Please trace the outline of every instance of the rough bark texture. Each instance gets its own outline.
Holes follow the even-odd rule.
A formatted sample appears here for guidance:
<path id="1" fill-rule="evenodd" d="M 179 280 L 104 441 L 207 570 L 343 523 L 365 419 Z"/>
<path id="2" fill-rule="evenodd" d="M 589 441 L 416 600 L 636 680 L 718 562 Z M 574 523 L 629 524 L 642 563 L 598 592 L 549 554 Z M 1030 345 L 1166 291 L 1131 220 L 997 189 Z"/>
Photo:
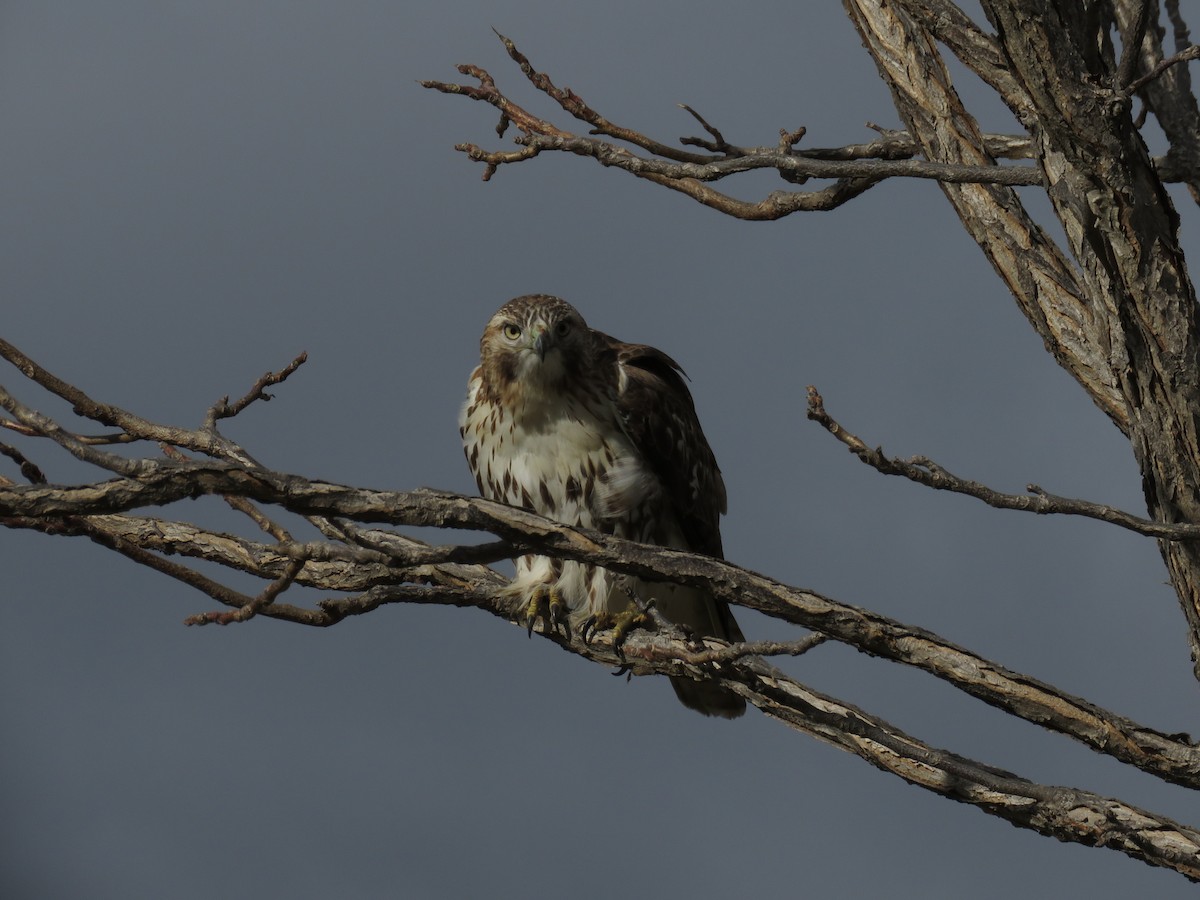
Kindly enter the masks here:
<path id="1" fill-rule="evenodd" d="M 1072 263 L 1027 213 L 1014 190 L 995 184 L 940 185 L 968 232 L 975 239 L 1052 355 L 1084 388 L 1102 410 L 1123 430 L 1126 426 L 1126 413 L 1111 363 L 1096 332 L 1103 326 L 1078 282 Z M 991 164 L 979 127 L 957 94 L 930 30 L 906 11 L 905 5 L 845 1 L 848 11 L 891 91 L 897 110 L 927 158 L 955 164 Z M 1019 109 L 1028 101 L 1019 84 L 1008 75 L 1006 99 Z"/>
<path id="2" fill-rule="evenodd" d="M 1034 113 L 1030 126 L 1047 180 L 1048 194 L 1063 225 L 1097 324 L 1095 338 L 1106 352 L 1126 410 L 1128 436 L 1142 475 L 1149 517 L 1167 523 L 1200 521 L 1200 438 L 1196 418 L 1200 405 L 1200 334 L 1197 330 L 1196 298 L 1178 241 L 1179 219 L 1132 118 L 1130 98 L 1124 94 L 1113 55 L 1097 44 L 1095 29 L 1082 4 L 984 1 L 1010 68 L 1028 94 Z M 1161 548 L 1186 617 L 1193 660 L 1200 678 L 1200 546 L 1163 542 Z"/>
<path id="3" fill-rule="evenodd" d="M 993 43 L 1005 64 L 998 70 L 980 35 L 952 44 L 958 51 L 988 58 L 990 65 L 973 67 L 994 83 L 1018 119 L 1029 129 L 1053 207 L 1066 232 L 1072 264 L 1027 217 L 1014 191 L 998 185 L 942 184 L 941 188 L 1056 359 L 1128 437 L 1141 470 L 1149 517 L 1161 523 L 1197 522 L 1200 452 L 1195 415 L 1200 394 L 1196 300 L 1178 241 L 1178 217 L 1131 114 L 1132 103 L 1096 3 L 999 2 L 983 3 L 998 33 Z M 846 7 L 893 94 L 897 109 L 928 159 L 977 165 L 987 157 L 980 131 L 955 92 L 934 41 L 934 31 L 960 33 L 966 26 L 946 14 L 943 4 L 905 0 L 895 5 L 846 0 Z M 1200 678 L 1200 549 L 1190 543 L 1163 542 L 1160 546 L 1187 621 L 1192 657 Z M 1185 135 L 1194 119 L 1195 100 L 1184 101 L 1177 74 L 1174 85 L 1157 86 L 1157 102 L 1174 133 Z M 1141 40 L 1137 17 L 1128 4 L 1118 6 L 1129 39 L 1146 65 L 1156 61 L 1154 39 Z M 1195 134 L 1175 151 L 1178 158 L 1191 159 Z"/>

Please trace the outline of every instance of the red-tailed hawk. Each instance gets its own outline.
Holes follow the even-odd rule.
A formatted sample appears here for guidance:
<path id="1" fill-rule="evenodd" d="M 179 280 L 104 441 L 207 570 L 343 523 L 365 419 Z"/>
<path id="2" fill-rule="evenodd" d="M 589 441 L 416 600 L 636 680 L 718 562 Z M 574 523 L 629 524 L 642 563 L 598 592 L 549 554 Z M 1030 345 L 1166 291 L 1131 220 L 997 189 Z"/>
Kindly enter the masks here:
<path id="1" fill-rule="evenodd" d="M 719 517 L 726 509 L 725 488 L 716 460 L 703 434 L 679 366 L 667 354 L 648 346 L 624 343 L 590 328 L 572 306 L 557 297 L 531 294 L 511 300 L 492 317 L 481 338 L 481 362 L 470 377 L 468 395 L 459 420 L 465 453 L 481 493 L 487 498 L 524 508 L 563 523 L 594 529 L 631 540 L 722 556 Z M 631 593 L 654 604 L 667 619 L 700 635 L 740 642 L 744 638 L 727 605 L 701 590 L 658 583 L 649 584 L 590 565 L 529 555 L 517 560 L 512 590 L 528 603 L 527 625 L 540 616 L 549 630 L 562 615 L 577 627 L 593 616 L 603 623 L 631 610 Z M 706 714 L 732 718 L 743 714 L 746 703 L 734 693 L 714 684 L 673 677 L 674 690 L 685 705 Z"/>

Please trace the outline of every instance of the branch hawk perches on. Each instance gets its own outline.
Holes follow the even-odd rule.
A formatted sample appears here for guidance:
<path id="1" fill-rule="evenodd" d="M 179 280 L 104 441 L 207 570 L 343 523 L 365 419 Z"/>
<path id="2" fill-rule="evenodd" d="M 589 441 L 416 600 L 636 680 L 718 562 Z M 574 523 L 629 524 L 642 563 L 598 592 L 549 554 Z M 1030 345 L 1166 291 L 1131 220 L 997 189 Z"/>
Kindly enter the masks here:
<path id="1" fill-rule="evenodd" d="M 564 300 L 544 295 L 528 295 L 511 300 L 491 318 L 481 340 L 481 363 L 472 373 L 459 425 L 467 458 L 481 492 L 486 498 L 524 508 L 566 524 L 583 526 L 632 540 L 722 557 L 719 517 L 726 509 L 725 488 L 714 456 L 703 434 L 679 366 L 668 355 L 652 347 L 621 342 L 588 327 L 579 313 Z M 512 590 L 528 603 L 528 625 L 541 616 L 547 628 L 567 618 L 577 627 L 589 621 L 611 624 L 634 611 L 631 595 L 654 600 L 656 608 L 669 620 L 699 635 L 740 642 L 744 638 L 727 605 L 700 589 L 659 583 L 649 584 L 592 565 L 528 555 L 518 559 Z M 732 718 L 744 713 L 744 701 L 727 688 L 686 678 L 671 679 L 682 703 L 705 714 Z"/>

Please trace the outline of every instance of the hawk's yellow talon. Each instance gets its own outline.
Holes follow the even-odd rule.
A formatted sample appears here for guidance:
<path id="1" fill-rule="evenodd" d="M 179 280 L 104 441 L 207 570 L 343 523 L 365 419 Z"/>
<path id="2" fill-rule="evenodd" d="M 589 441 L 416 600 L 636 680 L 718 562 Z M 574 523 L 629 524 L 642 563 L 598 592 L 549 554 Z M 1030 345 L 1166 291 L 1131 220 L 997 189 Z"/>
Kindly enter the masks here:
<path id="1" fill-rule="evenodd" d="M 617 613 L 603 612 L 592 615 L 583 624 L 581 634 L 586 644 L 601 630 L 611 630 L 613 634 L 613 649 L 619 658 L 624 659 L 623 646 L 629 634 L 638 629 L 654 630 L 657 626 L 652 616 L 646 611 L 631 608 Z"/>
<path id="2" fill-rule="evenodd" d="M 535 624 L 539 618 L 543 624 L 543 633 L 547 634 L 560 628 L 567 639 L 571 637 L 569 621 L 569 609 L 558 589 L 539 584 L 532 592 L 520 620 L 527 628 L 527 635 L 531 637 Z"/>

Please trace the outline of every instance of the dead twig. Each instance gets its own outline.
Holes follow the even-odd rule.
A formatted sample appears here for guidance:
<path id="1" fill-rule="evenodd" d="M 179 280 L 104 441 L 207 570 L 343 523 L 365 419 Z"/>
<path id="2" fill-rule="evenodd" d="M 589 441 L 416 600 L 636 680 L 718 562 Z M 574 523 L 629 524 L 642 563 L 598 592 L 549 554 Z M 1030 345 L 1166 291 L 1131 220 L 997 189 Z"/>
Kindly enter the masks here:
<path id="1" fill-rule="evenodd" d="M 265 587 L 262 592 L 233 611 L 219 612 L 208 612 L 190 616 L 183 621 L 185 625 L 201 625 L 212 624 L 225 625 L 237 622 L 244 622 L 254 617 L 271 605 L 280 594 L 293 584 L 298 574 L 305 564 L 306 560 L 302 555 L 292 560 L 285 572 Z"/>
<path id="2" fill-rule="evenodd" d="M 307 361 L 307 352 L 301 352 L 284 368 L 276 372 L 268 372 L 261 376 L 244 396 L 231 405 L 228 396 L 221 398 L 208 412 L 205 423 L 208 428 L 215 427 L 216 420 L 236 416 L 257 399 L 266 402 L 272 399 L 273 395 L 266 393 L 265 388 L 282 383 Z"/>
<path id="3" fill-rule="evenodd" d="M 1172 66 L 1182 63 L 1200 59 L 1200 45 L 1191 45 L 1185 49 L 1161 61 L 1145 74 L 1130 82 L 1123 90 L 1123 94 L 1128 97 L 1134 94 L 1148 83 L 1158 78 Z"/>
<path id="4" fill-rule="evenodd" d="M 845 445 L 860 460 L 883 474 L 900 476 L 938 490 L 945 490 L 974 497 L 995 508 L 1026 511 L 1044 515 L 1077 515 L 1110 523 L 1145 536 L 1170 541 L 1190 541 L 1200 539 L 1200 524 L 1186 523 L 1159 523 L 1101 503 L 1056 496 L 1033 484 L 1027 485 L 1028 494 L 1011 494 L 998 491 L 978 482 L 958 477 L 927 457 L 917 456 L 905 460 L 885 455 L 881 448 L 871 448 L 863 440 L 847 430 L 826 412 L 821 395 L 809 385 L 807 417 L 817 422 Z"/>

